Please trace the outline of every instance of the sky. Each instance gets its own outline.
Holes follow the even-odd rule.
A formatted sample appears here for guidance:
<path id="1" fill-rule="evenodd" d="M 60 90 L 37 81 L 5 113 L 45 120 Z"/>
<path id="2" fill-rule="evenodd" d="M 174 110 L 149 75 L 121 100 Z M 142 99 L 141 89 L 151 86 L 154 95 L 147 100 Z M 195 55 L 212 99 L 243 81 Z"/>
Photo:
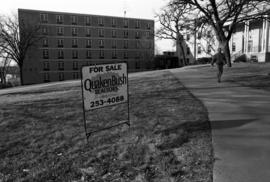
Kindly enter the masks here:
<path id="1" fill-rule="evenodd" d="M 155 20 L 155 13 L 159 11 L 163 6 L 165 6 L 168 0 L 5 0 L 1 2 L 0 11 L 1 14 L 10 14 L 16 12 L 18 8 L 27 9 L 31 9 L 53 11 L 68 12 L 75 13 L 92 14 L 114 16 L 124 16 L 124 11 L 126 11 L 126 17 L 139 18 L 151 19 Z M 173 46 L 173 42 L 168 40 L 156 40 L 156 48 L 159 53 L 162 53 L 162 51 L 174 51 L 175 47 Z M 155 27 L 158 28 L 158 24 L 156 21 Z"/>

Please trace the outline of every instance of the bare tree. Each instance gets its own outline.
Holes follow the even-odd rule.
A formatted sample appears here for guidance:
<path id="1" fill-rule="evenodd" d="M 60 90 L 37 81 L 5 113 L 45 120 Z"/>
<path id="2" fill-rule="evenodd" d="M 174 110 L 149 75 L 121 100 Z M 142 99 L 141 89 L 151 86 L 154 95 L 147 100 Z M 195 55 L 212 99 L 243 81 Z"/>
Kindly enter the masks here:
<path id="1" fill-rule="evenodd" d="M 207 46 L 206 47 L 204 46 L 201 47 L 203 52 L 210 56 L 213 56 L 214 51 L 215 53 L 216 44 L 216 40 L 214 35 L 212 31 L 207 27 L 201 27 L 200 32 L 201 32 L 201 36 L 202 40 L 206 43 Z"/>
<path id="2" fill-rule="evenodd" d="M 3 51 L 2 53 L 0 49 L 0 73 L 1 85 L 6 85 L 6 78 L 7 72 L 9 68 L 11 61 L 8 57 L 8 56 L 3 55 Z"/>
<path id="3" fill-rule="evenodd" d="M 237 24 L 249 20 L 260 18 L 264 18 L 264 15 L 267 13 L 266 8 L 270 4 L 269 0 L 171 0 L 170 4 L 176 5 L 180 7 L 180 9 L 184 9 L 188 8 L 188 11 L 184 12 L 183 16 L 188 15 L 190 16 L 190 18 L 198 21 L 200 26 L 206 25 L 210 25 L 214 31 L 220 47 L 223 48 L 226 58 L 228 62 L 228 66 L 231 66 L 231 62 L 229 44 L 232 34 L 235 29 Z M 189 10 L 192 9 L 192 12 Z"/>
<path id="4" fill-rule="evenodd" d="M 179 52 L 177 53 L 178 55 L 179 60 L 182 55 L 183 57 L 182 66 L 186 65 L 186 57 L 184 49 L 185 45 L 184 30 L 188 28 L 189 30 L 191 25 L 189 21 L 189 14 L 192 10 L 192 9 L 186 6 L 178 6 L 178 4 L 174 3 L 170 3 L 165 7 L 163 8 L 159 14 L 156 14 L 156 17 L 161 26 L 156 32 L 156 36 L 161 39 L 170 39 L 175 41 L 176 47 L 177 45 L 181 49 L 181 53 Z"/>
<path id="5" fill-rule="evenodd" d="M 23 85 L 23 77 L 22 70 L 27 52 L 28 51 L 30 47 L 34 46 L 42 37 L 38 35 L 38 34 L 40 27 L 39 25 L 33 25 L 25 24 L 22 19 L 20 23 L 19 22 L 18 17 L 15 15 L 8 17 L 3 16 L 1 17 L 0 26 L 1 30 L 0 31 L 0 48 L 4 55 L 9 56 L 7 57 L 3 57 L 6 59 L 10 59 L 16 62 L 20 69 L 20 75 L 21 85 Z"/>

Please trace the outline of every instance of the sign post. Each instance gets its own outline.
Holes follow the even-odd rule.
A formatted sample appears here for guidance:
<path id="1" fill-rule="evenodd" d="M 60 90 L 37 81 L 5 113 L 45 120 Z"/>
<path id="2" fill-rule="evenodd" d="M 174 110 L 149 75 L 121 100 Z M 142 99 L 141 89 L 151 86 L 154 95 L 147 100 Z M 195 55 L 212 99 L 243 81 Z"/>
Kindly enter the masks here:
<path id="1" fill-rule="evenodd" d="M 130 125 L 129 112 L 129 107 L 128 84 L 127 63 L 116 63 L 112 64 L 106 64 L 90 66 L 86 66 L 82 67 L 81 72 L 81 83 L 82 91 L 83 107 L 83 111 L 84 125 L 87 139 L 93 133 L 105 130 L 124 124 Z M 127 103 L 128 107 L 128 117 L 127 121 L 124 121 L 119 124 L 97 130 L 93 131 L 87 132 L 86 119 L 86 112 L 89 111 L 99 109 L 105 107 L 117 105 Z"/>

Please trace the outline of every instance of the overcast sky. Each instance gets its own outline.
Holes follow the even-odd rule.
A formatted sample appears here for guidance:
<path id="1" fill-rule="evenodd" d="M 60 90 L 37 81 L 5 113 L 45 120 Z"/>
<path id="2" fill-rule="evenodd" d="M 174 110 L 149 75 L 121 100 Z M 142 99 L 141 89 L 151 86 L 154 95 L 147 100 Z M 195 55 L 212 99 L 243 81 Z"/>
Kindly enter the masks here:
<path id="1" fill-rule="evenodd" d="M 58 11 L 76 13 L 95 14 L 99 15 L 120 16 L 124 16 L 124 11 L 126 11 L 126 16 L 128 17 L 139 18 L 154 19 L 155 12 L 159 12 L 159 9 L 165 5 L 169 0 L 4 0 L 1 3 L 0 10 L 1 14 L 8 14 L 12 12 L 17 12 L 17 8 L 30 9 L 44 10 L 53 11 Z M 156 41 L 156 45 L 159 51 L 171 51 L 175 49 L 170 41 Z M 156 28 L 158 25 L 156 22 Z"/>

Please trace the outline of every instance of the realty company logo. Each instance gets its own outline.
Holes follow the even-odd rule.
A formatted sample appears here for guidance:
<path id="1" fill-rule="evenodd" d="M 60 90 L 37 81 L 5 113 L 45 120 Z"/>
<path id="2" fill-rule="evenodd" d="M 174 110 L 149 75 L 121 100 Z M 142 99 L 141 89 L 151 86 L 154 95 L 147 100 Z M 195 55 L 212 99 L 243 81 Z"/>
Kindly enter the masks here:
<path id="1" fill-rule="evenodd" d="M 116 73 L 110 72 L 108 73 L 98 74 L 90 79 L 86 79 L 84 82 L 84 89 L 88 91 L 89 92 L 94 92 L 96 95 L 108 93 L 117 92 L 121 86 L 126 85 L 127 85 L 128 78 L 127 77 L 125 74 L 120 75 Z"/>

